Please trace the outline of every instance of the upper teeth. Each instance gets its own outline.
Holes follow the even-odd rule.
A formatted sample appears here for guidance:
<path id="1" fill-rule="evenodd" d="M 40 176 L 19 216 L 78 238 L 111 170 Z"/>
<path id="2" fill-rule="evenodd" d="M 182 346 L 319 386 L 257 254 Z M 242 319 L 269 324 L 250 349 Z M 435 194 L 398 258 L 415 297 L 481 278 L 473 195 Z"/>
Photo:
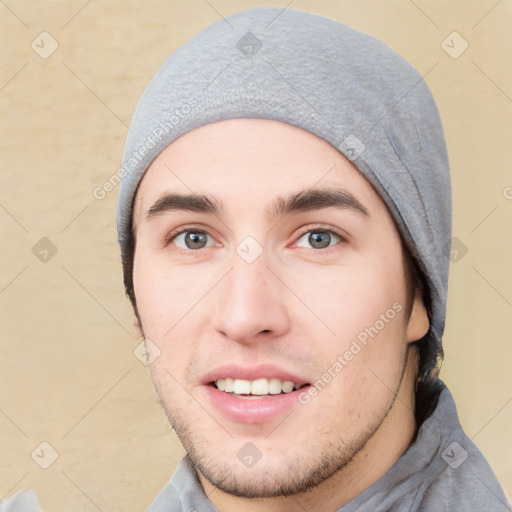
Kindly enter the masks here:
<path id="1" fill-rule="evenodd" d="M 235 393 L 236 394 L 250 394 L 255 395 L 278 394 L 282 392 L 289 393 L 300 386 L 291 381 L 282 381 L 277 378 L 260 378 L 252 381 L 240 379 L 227 378 L 225 379 L 219 379 L 215 381 L 217 388 L 222 391 Z"/>

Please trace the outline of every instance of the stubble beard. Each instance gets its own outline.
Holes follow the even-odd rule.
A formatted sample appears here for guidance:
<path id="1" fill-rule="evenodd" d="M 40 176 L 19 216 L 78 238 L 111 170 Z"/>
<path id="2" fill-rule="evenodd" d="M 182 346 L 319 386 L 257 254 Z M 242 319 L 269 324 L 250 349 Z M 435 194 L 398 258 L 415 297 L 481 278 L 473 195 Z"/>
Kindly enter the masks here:
<path id="1" fill-rule="evenodd" d="M 194 469 L 218 489 L 233 496 L 249 499 L 283 497 L 306 493 L 327 480 L 346 467 L 363 448 L 379 429 L 392 408 L 404 377 L 407 358 L 403 357 L 402 371 L 395 390 L 386 407 L 381 407 L 367 423 L 365 430 L 346 442 L 338 432 L 326 430 L 319 427 L 313 434 L 308 454 L 304 456 L 300 453 L 289 453 L 285 460 L 281 460 L 277 463 L 265 462 L 265 454 L 255 467 L 248 471 L 236 457 L 236 448 L 225 451 L 223 457 L 219 451 L 215 456 L 206 437 L 195 429 L 183 408 L 177 407 L 172 410 L 165 402 L 160 391 L 156 385 L 161 403 L 171 424 L 187 453 L 187 457 Z M 227 443 L 234 439 L 226 434 Z"/>

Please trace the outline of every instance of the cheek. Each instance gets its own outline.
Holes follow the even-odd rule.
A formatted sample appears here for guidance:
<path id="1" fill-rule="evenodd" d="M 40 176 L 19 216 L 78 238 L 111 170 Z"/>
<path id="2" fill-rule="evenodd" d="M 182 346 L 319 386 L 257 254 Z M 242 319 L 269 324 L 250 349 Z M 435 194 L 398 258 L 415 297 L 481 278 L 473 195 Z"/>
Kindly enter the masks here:
<path id="1" fill-rule="evenodd" d="M 185 280 L 181 272 L 174 272 L 157 257 L 149 252 L 140 251 L 136 256 L 134 262 L 134 287 L 138 310 L 145 338 L 151 341 L 147 345 L 151 361 L 150 368 L 153 381 L 161 396 L 176 396 L 183 391 L 174 379 L 185 382 L 186 369 L 189 363 L 188 356 L 195 351 L 191 345 L 190 336 L 185 335 L 182 330 L 186 324 L 186 316 L 193 302 L 188 297 L 195 287 Z"/>
<path id="2" fill-rule="evenodd" d="M 331 338 L 351 339 L 380 320 L 381 316 L 389 312 L 386 318 L 391 317 L 395 326 L 400 330 L 403 326 L 403 313 L 399 310 L 405 310 L 405 283 L 403 274 L 399 264 L 389 265 L 380 258 L 365 258 L 347 265 L 323 267 L 308 267 L 287 271 L 286 281 L 290 283 L 290 287 L 307 308 L 297 306 L 296 312 L 299 318 L 307 317 L 318 324 L 319 334 L 325 334 L 329 340 L 329 330 Z"/>
<path id="3" fill-rule="evenodd" d="M 207 264 L 173 265 L 165 254 L 143 249 L 134 258 L 134 288 L 138 310 L 145 336 L 158 344 L 163 356 L 170 352 L 176 354 L 176 347 L 179 343 L 180 354 L 184 354 L 186 349 L 193 351 L 193 346 L 202 331 L 207 328 L 206 322 L 210 316 L 202 313 L 210 292 L 219 278 L 219 271 Z"/>
<path id="4" fill-rule="evenodd" d="M 400 258 L 391 265 L 380 258 L 361 259 L 351 265 L 310 269 L 295 273 L 291 287 L 308 307 L 309 311 L 302 306 L 296 309 L 295 321 L 316 340 L 315 351 L 324 373 L 325 380 L 333 383 L 327 393 L 332 393 L 331 399 L 355 410 L 368 409 L 368 414 L 374 405 L 387 400 L 388 388 L 379 381 L 379 377 L 391 390 L 400 376 L 403 356 L 406 348 L 405 337 L 405 283 L 400 264 Z M 307 325 L 304 318 L 309 318 Z"/>
<path id="5" fill-rule="evenodd" d="M 171 278 L 171 270 L 161 263 L 161 259 L 151 252 L 143 249 L 136 252 L 134 260 L 134 271 L 133 275 L 134 289 L 139 314 L 146 336 L 149 337 L 158 335 L 160 338 L 172 326 L 173 314 L 177 309 L 177 297 L 183 296 L 183 290 L 176 291 L 180 284 Z M 168 328 L 164 330 L 164 322 Z"/>

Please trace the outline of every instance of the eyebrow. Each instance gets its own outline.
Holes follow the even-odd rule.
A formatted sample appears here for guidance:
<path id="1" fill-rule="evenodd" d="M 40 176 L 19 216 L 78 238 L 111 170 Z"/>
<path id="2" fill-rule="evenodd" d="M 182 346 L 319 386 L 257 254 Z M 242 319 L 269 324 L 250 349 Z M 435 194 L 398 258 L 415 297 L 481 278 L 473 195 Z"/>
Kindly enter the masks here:
<path id="1" fill-rule="evenodd" d="M 270 220 L 283 217 L 290 213 L 297 213 L 331 207 L 349 210 L 364 216 L 369 216 L 368 210 L 349 192 L 341 189 L 327 188 L 323 189 L 313 189 L 300 191 L 284 198 L 279 197 L 265 210 L 265 217 Z M 223 217 L 223 209 L 222 202 L 213 197 L 208 195 L 165 193 L 147 210 L 146 220 L 171 211 L 191 211 Z"/>

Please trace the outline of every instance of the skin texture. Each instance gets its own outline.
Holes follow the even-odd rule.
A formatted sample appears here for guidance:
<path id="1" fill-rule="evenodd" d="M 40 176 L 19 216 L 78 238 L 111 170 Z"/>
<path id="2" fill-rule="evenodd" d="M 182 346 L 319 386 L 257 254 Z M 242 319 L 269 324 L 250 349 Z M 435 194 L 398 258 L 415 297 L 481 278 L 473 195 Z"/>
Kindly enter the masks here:
<path id="1" fill-rule="evenodd" d="M 149 351 L 159 355 L 151 365 L 152 377 L 166 413 L 195 466 L 204 490 L 219 511 L 300 510 L 330 511 L 346 503 L 381 477 L 407 448 L 415 436 L 414 399 L 417 353 L 410 344 L 428 331 L 428 318 L 421 299 L 415 297 L 410 318 L 406 318 L 406 282 L 399 234 L 385 205 L 368 182 L 340 152 L 315 135 L 284 123 L 269 120 L 235 119 L 204 126 L 189 132 L 170 144 L 150 166 L 137 192 L 134 213 L 135 237 L 134 284 L 141 335 L 150 340 Z M 229 362 L 245 365 L 273 363 L 313 383 L 351 346 L 351 342 L 366 328 L 374 325 L 393 305 L 400 310 L 308 404 L 295 403 L 290 414 L 268 422 L 249 424 L 227 420 L 209 401 L 201 381 L 207 372 Z M 316 208 L 271 219 L 264 214 L 271 201 L 299 191 L 322 188 L 344 189 L 364 207 L 368 216 L 351 208 Z M 223 216 L 191 211 L 165 211 L 147 218 L 147 213 L 164 192 L 207 194 L 218 198 L 224 208 Z M 249 264 L 235 252 L 246 236 L 252 236 L 262 248 L 262 254 Z M 188 248 L 183 234 L 167 243 L 168 236 L 179 228 L 206 233 L 204 248 Z M 249 441 L 262 453 L 261 461 L 247 469 L 235 455 Z M 312 245 L 310 234 L 325 233 L 325 225 L 335 231 L 324 248 Z"/>

